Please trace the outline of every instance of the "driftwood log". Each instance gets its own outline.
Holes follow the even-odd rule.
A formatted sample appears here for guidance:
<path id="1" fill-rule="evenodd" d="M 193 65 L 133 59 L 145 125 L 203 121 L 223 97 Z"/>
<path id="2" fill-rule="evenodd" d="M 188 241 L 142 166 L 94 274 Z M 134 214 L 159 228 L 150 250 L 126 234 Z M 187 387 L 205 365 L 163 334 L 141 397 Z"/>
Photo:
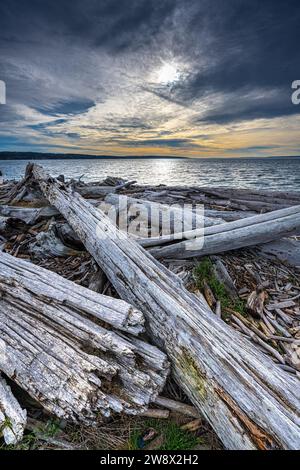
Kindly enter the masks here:
<path id="1" fill-rule="evenodd" d="M 90 199 L 102 197 L 106 196 L 108 194 L 116 192 L 116 188 L 112 186 L 94 186 L 90 185 L 92 186 L 84 186 L 76 188 L 79 193 L 85 198 Z"/>
<path id="2" fill-rule="evenodd" d="M 59 214 L 55 208 L 48 206 L 41 208 L 28 208 L 13 206 L 4 205 L 0 205 L 0 218 L 2 216 L 17 219 L 22 221 L 27 224 L 31 225 L 35 223 L 40 219 L 45 219 L 50 218 Z"/>
<path id="3" fill-rule="evenodd" d="M 244 211 L 265 212 L 300 204 L 299 192 L 274 191 L 270 191 L 243 189 L 228 188 L 220 187 L 185 187 L 181 186 L 149 187 L 136 188 L 137 190 L 134 195 L 146 199 L 157 200 L 171 203 L 170 199 L 177 200 L 188 200 L 189 202 L 202 203 L 210 207 L 234 211 Z"/>
<path id="4" fill-rule="evenodd" d="M 120 196 L 116 194 L 110 194 L 104 199 L 107 206 L 111 205 L 117 208 L 119 216 L 123 212 L 134 215 L 141 214 L 139 218 L 148 229 L 148 223 L 152 232 L 159 234 L 162 228 L 163 221 L 166 223 L 169 233 L 173 233 L 175 231 L 185 231 L 206 226 L 216 225 L 225 222 L 221 217 L 211 217 L 203 216 L 203 210 L 199 213 L 189 208 L 172 205 L 170 206 L 142 199 L 137 199 L 124 196 Z M 98 206 L 101 209 L 106 206 L 103 203 Z"/>
<path id="5" fill-rule="evenodd" d="M 26 411 L 22 409 L 12 392 L 10 387 L 0 373 L 0 438 L 2 435 L 6 444 L 15 444 L 21 440 L 22 440 L 25 427 L 26 423 Z"/>
<path id="6" fill-rule="evenodd" d="M 205 216 L 210 217 L 216 218 L 220 218 L 222 220 L 227 222 L 236 220 L 252 216 L 257 214 L 253 211 L 230 211 L 222 210 L 206 209 L 205 207 Z"/>
<path id="7" fill-rule="evenodd" d="M 25 261 L 0 252 L 0 370 L 38 401 L 49 412 L 61 418 L 87 422 L 94 421 L 98 412 L 107 417 L 113 412 L 122 412 L 139 415 L 162 390 L 168 370 L 166 356 L 156 348 L 133 336 L 124 337 L 124 331 L 136 334 L 143 330 L 143 318 L 141 313 L 123 301 L 98 294 L 63 278 L 56 274 Z M 118 332 L 113 328 L 121 329 L 122 333 Z"/>
<path id="8" fill-rule="evenodd" d="M 200 418 L 200 416 L 198 411 L 195 407 L 168 398 L 162 397 L 160 397 L 160 396 L 156 398 L 155 403 L 160 406 L 168 409 L 174 412 L 178 413 L 194 418 Z"/>
<path id="9" fill-rule="evenodd" d="M 156 258 L 175 258 L 182 259 L 208 255 L 261 244 L 300 233 L 300 206 L 294 206 L 292 207 L 246 218 L 207 228 L 203 230 L 196 230 L 188 232 L 182 234 L 183 241 L 178 241 L 179 237 L 174 235 L 158 237 L 155 239 L 141 239 L 139 242 L 145 247 L 158 246 L 150 251 Z M 165 246 L 160 246 L 164 244 L 168 244 Z"/>
<path id="10" fill-rule="evenodd" d="M 200 191 L 204 193 L 204 194 L 216 196 L 222 198 L 226 197 L 229 199 L 252 201 L 271 204 L 272 205 L 283 205 L 288 206 L 295 205 L 299 205 L 300 201 L 300 196 L 299 192 L 293 191 L 290 192 L 286 191 L 272 191 L 256 190 L 242 189 L 223 187 L 213 188 L 201 187 Z"/>
<path id="11" fill-rule="evenodd" d="M 194 238 L 193 233 L 201 234 L 202 230 L 198 232 L 189 231 L 188 226 L 192 219 L 194 227 L 197 221 L 201 223 L 201 217 L 194 214 L 185 216 L 187 209 L 182 210 L 176 207 L 171 207 L 142 199 L 137 199 L 126 197 L 124 205 L 120 206 L 125 210 L 128 209 L 128 215 L 137 213 L 139 222 L 141 228 L 139 234 L 134 233 L 141 238 L 138 242 L 145 247 L 167 244 L 176 240 L 177 244 L 183 238 Z M 286 239 L 279 239 L 271 242 L 260 244 L 258 248 L 263 256 L 271 257 L 275 257 L 294 266 L 300 266 L 300 255 L 299 242 Z M 207 228 L 213 225 L 218 225 L 250 217 L 255 216 L 255 212 L 243 211 L 225 211 L 206 209 L 204 211 L 204 226 Z M 94 199 L 93 204 L 109 215 L 109 209 L 111 205 L 118 208 L 120 199 L 125 197 L 114 194 L 109 194 L 102 203 Z M 170 230 L 171 235 L 153 237 L 153 234 L 161 232 L 161 225 L 162 217 L 171 221 Z M 160 214 L 159 221 L 157 225 L 157 217 L 151 220 L 151 207 Z M 179 233 L 174 238 L 174 227 L 180 228 L 181 225 L 188 233 Z M 148 218 L 142 218 L 140 208 L 142 204 L 143 210 L 148 210 Z M 203 232 L 206 236 L 218 233 L 218 231 L 207 231 Z M 231 240 L 225 246 L 224 252 L 231 248 Z M 148 231 L 148 237 L 142 238 L 142 233 L 147 234 Z M 235 227 L 240 229 L 244 224 L 240 224 Z M 153 221 L 156 225 L 153 228 Z M 267 216 L 265 220 L 269 220 Z"/>
<path id="12" fill-rule="evenodd" d="M 80 255 L 81 251 L 69 246 L 64 242 L 63 235 L 59 231 L 59 225 L 54 222 L 49 224 L 47 231 L 43 232 L 39 232 L 36 236 L 34 242 L 28 244 L 29 252 L 38 258 L 57 257 L 63 257 Z M 74 246 L 73 242 L 71 246 Z"/>
<path id="13" fill-rule="evenodd" d="M 282 239 L 258 246 L 258 250 L 260 255 L 271 259 L 276 258 L 285 263 L 287 263 L 293 266 L 300 267 L 300 240 Z"/>
<path id="14" fill-rule="evenodd" d="M 116 229 L 104 213 L 94 208 L 79 195 L 49 176 L 41 167 L 33 164 L 32 171 L 45 196 L 61 212 L 114 285 L 120 296 L 142 310 L 147 320 L 148 331 L 154 341 L 166 351 L 172 365 L 172 372 L 177 382 L 185 391 L 195 405 L 206 417 L 226 447 L 232 449 L 272 449 L 277 448 L 296 449 L 300 447 L 299 419 L 300 400 L 298 380 L 285 373 L 256 347 L 213 314 L 202 296 L 198 297 L 186 290 L 178 277 L 166 269 L 141 247 Z"/>

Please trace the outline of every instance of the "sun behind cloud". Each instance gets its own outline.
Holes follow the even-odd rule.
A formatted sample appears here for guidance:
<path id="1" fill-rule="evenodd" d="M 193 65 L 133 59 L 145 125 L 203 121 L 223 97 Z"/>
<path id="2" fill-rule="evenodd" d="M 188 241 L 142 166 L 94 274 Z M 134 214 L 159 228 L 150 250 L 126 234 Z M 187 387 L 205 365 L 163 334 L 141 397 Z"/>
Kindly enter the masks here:
<path id="1" fill-rule="evenodd" d="M 165 85 L 171 84 L 179 80 L 181 75 L 180 72 L 176 66 L 176 65 L 168 63 L 166 63 L 158 70 L 157 75 L 157 81 L 162 84 Z"/>

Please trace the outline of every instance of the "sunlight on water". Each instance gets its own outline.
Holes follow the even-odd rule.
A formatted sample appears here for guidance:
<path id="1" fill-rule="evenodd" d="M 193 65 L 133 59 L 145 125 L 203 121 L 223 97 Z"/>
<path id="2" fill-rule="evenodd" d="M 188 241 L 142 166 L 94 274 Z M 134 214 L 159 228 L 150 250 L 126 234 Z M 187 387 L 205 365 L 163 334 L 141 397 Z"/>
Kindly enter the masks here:
<path id="1" fill-rule="evenodd" d="M 100 160 L 89 159 L 83 160 L 50 160 L 36 161 L 54 176 L 63 174 L 68 178 L 77 178 L 83 174 L 83 181 L 98 181 L 103 179 L 107 176 L 113 176 L 136 180 L 140 183 L 151 185 L 165 184 L 170 185 L 223 186 L 232 187 L 289 190 L 295 190 L 300 191 L 300 158 L 261 159 L 253 158 L 251 159 L 199 159 L 195 160 L 155 159 L 135 160 L 131 159 L 119 160 L 104 159 Z M 0 168 L 6 179 L 18 179 L 23 176 L 27 161 L 0 161 Z"/>

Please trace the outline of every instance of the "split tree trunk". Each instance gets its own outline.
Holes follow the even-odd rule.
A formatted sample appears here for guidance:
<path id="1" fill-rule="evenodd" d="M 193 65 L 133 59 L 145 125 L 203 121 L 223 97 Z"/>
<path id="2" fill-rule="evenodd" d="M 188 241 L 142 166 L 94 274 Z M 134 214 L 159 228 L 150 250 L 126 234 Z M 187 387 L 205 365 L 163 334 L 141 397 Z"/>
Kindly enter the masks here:
<path id="1" fill-rule="evenodd" d="M 146 316 L 148 330 L 155 342 L 166 351 L 172 364 L 172 372 L 179 385 L 183 388 L 195 405 L 204 414 L 226 447 L 231 449 L 278 448 L 296 449 L 300 447 L 299 418 L 300 401 L 298 380 L 288 375 L 278 367 L 256 347 L 214 315 L 202 297 L 198 298 L 184 288 L 179 278 L 166 269 L 136 243 L 114 228 L 105 214 L 94 208 L 78 194 L 74 193 L 46 174 L 41 167 L 33 165 L 33 173 L 46 197 L 64 216 L 111 281 L 122 298 L 126 299 L 142 310 Z"/>
<path id="2" fill-rule="evenodd" d="M 135 334 L 143 329 L 143 320 L 140 312 L 121 300 L 110 298 L 93 292 L 42 268 L 4 253 L 0 253 L 0 370 L 25 390 L 47 410 L 58 417 L 77 421 L 90 422 L 96 421 L 97 414 L 108 416 L 113 412 L 122 412 L 130 414 L 139 414 L 153 401 L 163 388 L 168 370 L 166 356 L 156 348 L 132 336 L 127 337 L 111 328 L 116 327 Z"/>

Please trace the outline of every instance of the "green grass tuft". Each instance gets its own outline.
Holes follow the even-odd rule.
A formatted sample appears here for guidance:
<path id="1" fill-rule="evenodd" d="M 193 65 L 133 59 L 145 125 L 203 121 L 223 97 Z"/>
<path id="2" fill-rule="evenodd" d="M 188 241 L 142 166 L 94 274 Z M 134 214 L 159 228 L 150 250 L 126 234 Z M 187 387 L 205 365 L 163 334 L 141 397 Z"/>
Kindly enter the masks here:
<path id="1" fill-rule="evenodd" d="M 229 295 L 224 285 L 215 276 L 213 268 L 213 264 L 209 258 L 205 257 L 194 269 L 193 273 L 196 284 L 196 286 L 199 290 L 203 290 L 204 282 L 205 280 L 210 287 L 216 299 L 220 301 L 222 310 L 222 314 L 225 319 L 229 317 L 228 314 L 224 313 L 224 308 L 229 308 L 238 312 L 245 316 L 246 315 L 245 304 L 243 300 L 239 299 L 233 300 Z"/>
<path id="2" fill-rule="evenodd" d="M 30 433 L 25 434 L 21 442 L 15 445 L 0 445 L 0 450 L 33 450 L 37 448 L 40 443 L 40 436 L 49 437 L 53 437 L 60 431 L 59 422 L 54 419 L 50 419 L 40 428 L 33 429 Z"/>
<path id="3" fill-rule="evenodd" d="M 153 419 L 145 420 L 145 424 L 144 429 L 151 428 L 156 430 L 158 434 L 163 436 L 163 442 L 161 446 L 156 450 L 192 450 L 200 442 L 194 433 L 189 432 L 181 429 L 175 422 L 166 420 Z M 128 444 L 128 450 L 136 450 L 140 449 L 139 444 L 139 439 L 142 434 L 140 430 L 134 430 L 131 434 Z"/>

